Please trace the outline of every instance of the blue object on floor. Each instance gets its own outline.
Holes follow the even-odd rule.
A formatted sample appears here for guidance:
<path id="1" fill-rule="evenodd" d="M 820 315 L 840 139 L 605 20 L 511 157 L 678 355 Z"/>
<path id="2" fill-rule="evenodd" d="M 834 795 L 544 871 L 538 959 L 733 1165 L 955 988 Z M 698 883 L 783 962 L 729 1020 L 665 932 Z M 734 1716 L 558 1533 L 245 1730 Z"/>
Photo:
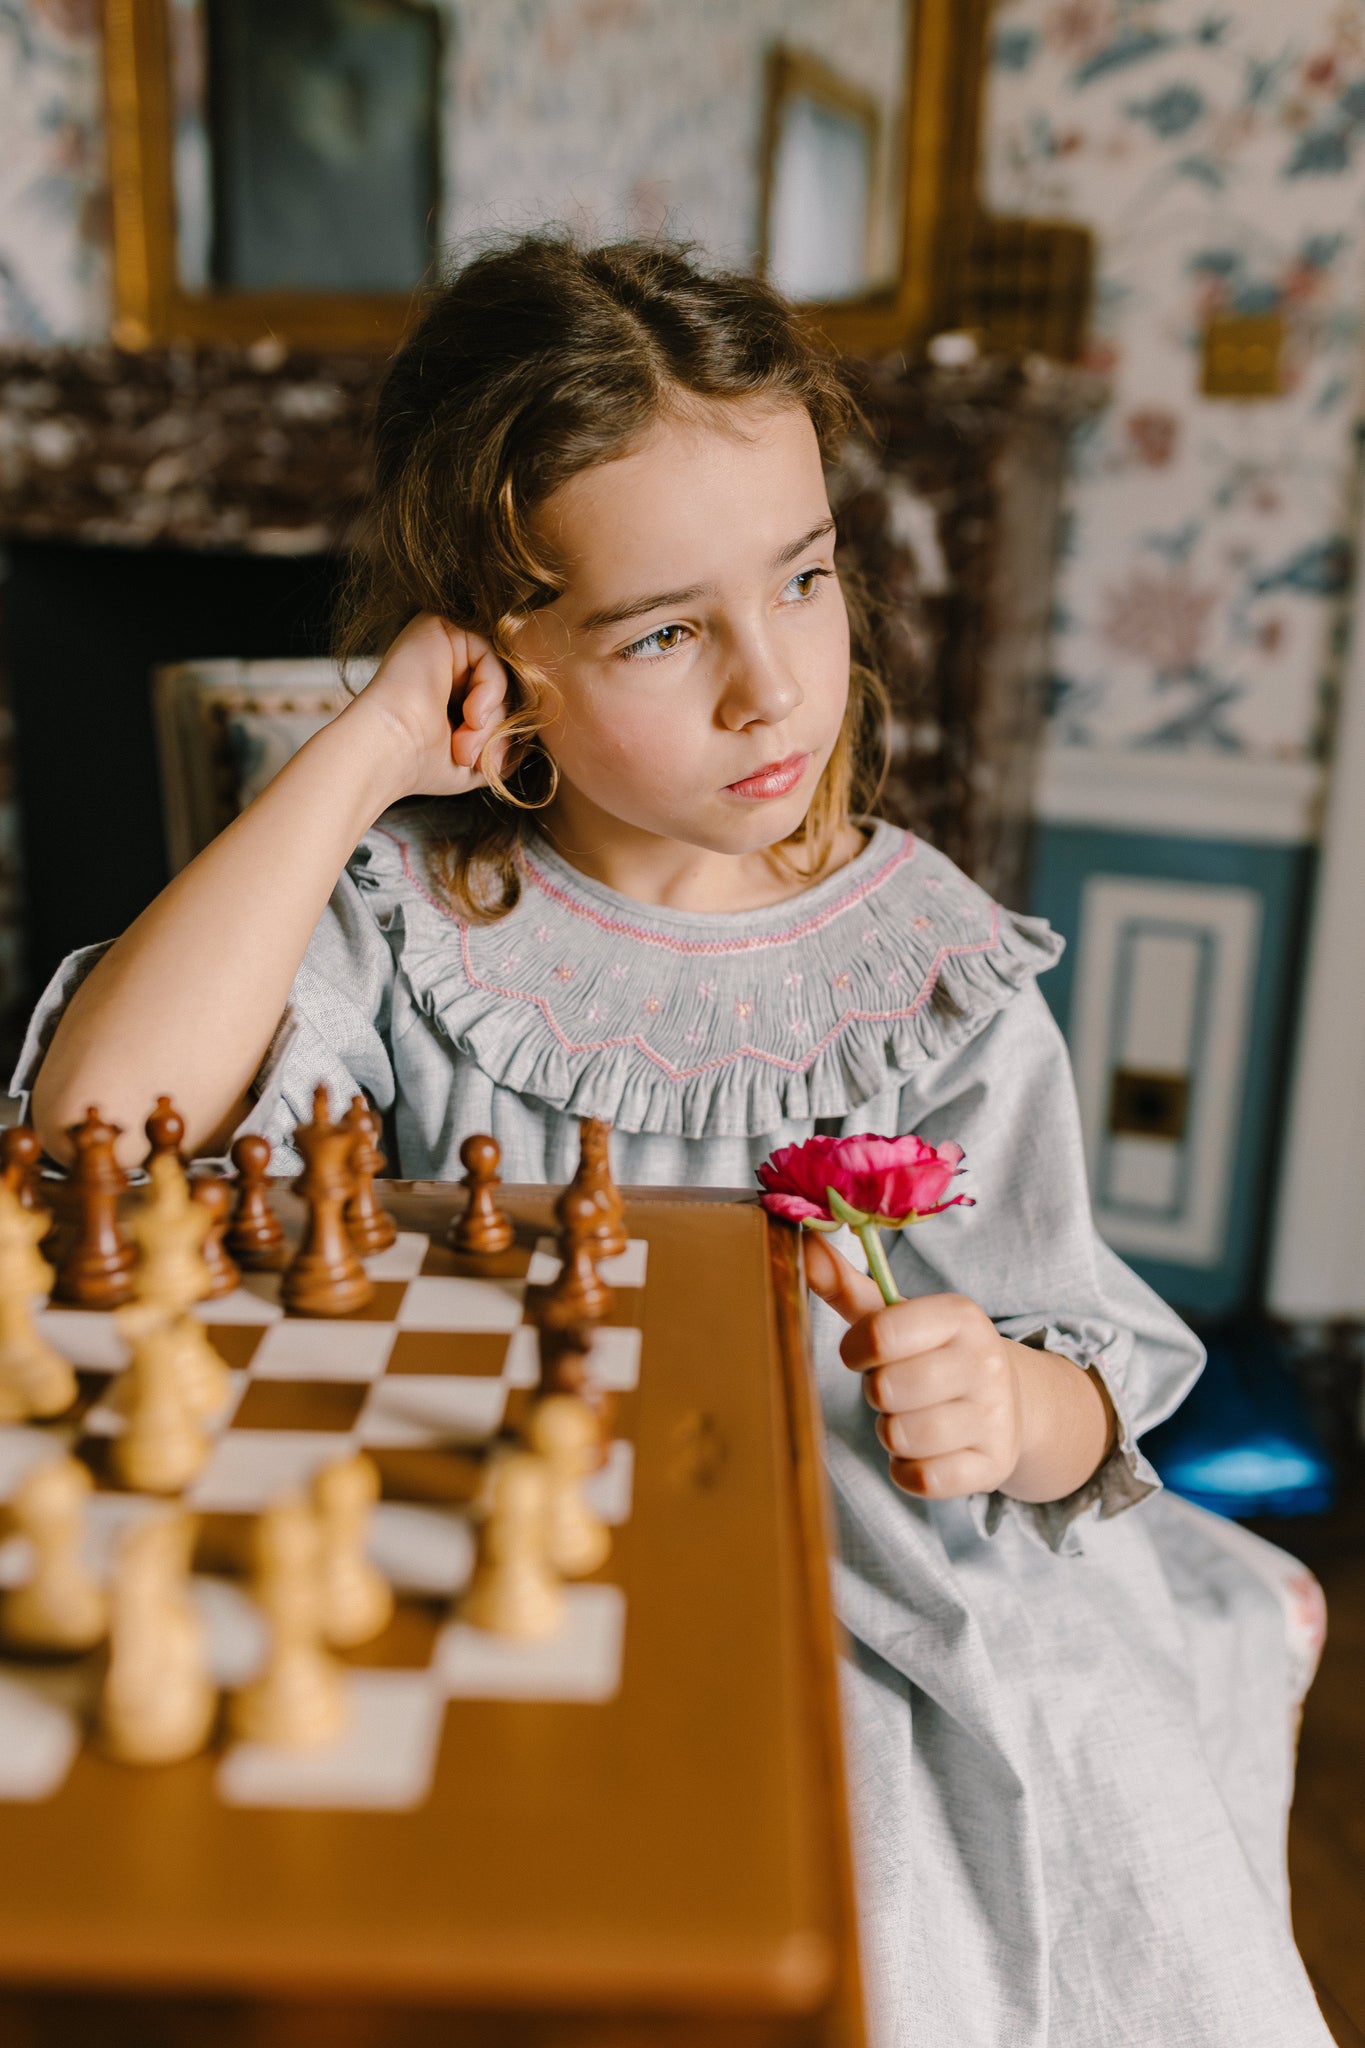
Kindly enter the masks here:
<path id="1" fill-rule="evenodd" d="M 1168 1487 L 1196 1504 L 1229 1518 L 1315 1514 L 1332 1506 L 1335 1479 L 1280 1344 L 1269 1329 L 1244 1329 L 1209 1339 L 1209 1359 L 1202 1377 L 1175 1415 L 1143 1438 L 1141 1446 Z"/>

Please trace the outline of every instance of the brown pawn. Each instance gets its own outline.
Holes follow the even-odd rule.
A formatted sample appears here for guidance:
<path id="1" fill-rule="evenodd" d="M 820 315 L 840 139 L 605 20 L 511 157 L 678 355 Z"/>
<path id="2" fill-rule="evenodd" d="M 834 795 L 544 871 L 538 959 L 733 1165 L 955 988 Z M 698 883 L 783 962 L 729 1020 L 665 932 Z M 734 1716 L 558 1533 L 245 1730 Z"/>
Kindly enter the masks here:
<path id="1" fill-rule="evenodd" d="M 613 1426 L 619 1409 L 619 1396 L 601 1385 L 591 1374 L 591 1355 L 595 1339 L 592 1325 L 570 1323 L 561 1328 L 542 1328 L 539 1345 L 541 1368 L 539 1391 L 541 1395 L 573 1393 L 589 1407 L 597 1420 L 600 1440 L 598 1466 L 605 1463 Z"/>
<path id="2" fill-rule="evenodd" d="M 494 1191 L 500 1183 L 501 1148 L 492 1136 L 479 1134 L 465 1140 L 460 1151 L 461 1164 L 467 1169 L 462 1182 L 470 1190 L 466 1207 L 450 1226 L 448 1241 L 456 1251 L 477 1256 L 498 1254 L 511 1248 L 515 1234 L 511 1220 L 497 1207 Z"/>
<path id="3" fill-rule="evenodd" d="M 17 1197 L 23 1210 L 33 1211 L 45 1207 L 39 1192 L 39 1168 L 42 1154 L 41 1143 L 31 1127 L 24 1125 L 8 1126 L 0 1135 L 0 1178 Z"/>
<path id="4" fill-rule="evenodd" d="M 84 1121 L 67 1129 L 75 1154 L 69 1185 L 74 1204 L 74 1231 L 58 1269 L 53 1299 L 97 1310 L 111 1309 L 131 1297 L 130 1274 L 136 1254 L 118 1227 L 117 1201 L 127 1184 L 127 1177 L 117 1162 L 114 1147 L 122 1129 L 104 1121 L 97 1109 L 91 1106 Z"/>
<path id="5" fill-rule="evenodd" d="M 347 1233 L 343 1212 L 355 1189 L 349 1162 L 355 1140 L 353 1131 L 331 1121 L 327 1088 L 320 1084 L 314 1094 L 313 1122 L 298 1126 L 293 1141 L 304 1162 L 304 1170 L 293 1186 L 308 1204 L 309 1214 L 301 1247 L 283 1274 L 281 1298 L 287 1308 L 301 1315 L 338 1316 L 353 1312 L 373 1299 L 374 1283 L 367 1277 Z"/>
<path id="6" fill-rule="evenodd" d="M 355 1182 L 355 1191 L 346 1205 L 344 1219 L 353 1246 L 362 1257 L 380 1252 L 394 1243 L 397 1236 L 397 1225 L 379 1203 L 373 1181 L 384 1170 L 385 1158 L 378 1144 L 381 1127 L 380 1118 L 362 1095 L 356 1095 L 341 1127 L 354 1133 L 350 1164 Z"/>
<path id="7" fill-rule="evenodd" d="M 610 1304 L 611 1292 L 597 1273 L 595 1262 L 595 1233 L 600 1213 L 596 1197 L 571 1185 L 563 1190 L 555 1205 L 554 1215 L 560 1227 L 557 1243 L 562 1269 L 541 1306 L 540 1320 L 549 1331 L 600 1320 Z"/>
<path id="8" fill-rule="evenodd" d="M 592 1195 L 598 1206 L 599 1217 L 594 1234 L 594 1253 L 598 1259 L 618 1256 L 626 1250 L 628 1240 L 624 1229 L 623 1206 L 611 1176 L 608 1145 L 610 1127 L 600 1118 L 580 1119 L 580 1157 L 573 1183 L 575 1189 Z"/>
<path id="9" fill-rule="evenodd" d="M 231 1196 L 227 1183 L 215 1173 L 196 1176 L 189 1181 L 192 1199 L 210 1214 L 210 1227 L 199 1252 L 209 1272 L 210 1284 L 204 1299 L 218 1299 L 234 1291 L 241 1278 L 239 1267 L 226 1250 L 224 1241 L 231 1207 Z"/>
<path id="10" fill-rule="evenodd" d="M 244 1269 L 256 1271 L 278 1271 L 288 1263 L 289 1249 L 285 1231 L 270 1205 L 267 1185 L 272 1150 L 269 1140 L 260 1135 L 247 1134 L 235 1140 L 230 1157 L 239 1174 L 239 1191 L 236 1209 L 224 1239 L 226 1250 Z"/>
<path id="11" fill-rule="evenodd" d="M 181 1148 L 185 1133 L 184 1119 L 174 1107 L 171 1097 L 164 1095 L 158 1097 L 155 1109 L 144 1126 L 150 1149 L 146 1164 L 150 1165 L 151 1158 L 169 1154 L 184 1169 L 186 1162 Z"/>

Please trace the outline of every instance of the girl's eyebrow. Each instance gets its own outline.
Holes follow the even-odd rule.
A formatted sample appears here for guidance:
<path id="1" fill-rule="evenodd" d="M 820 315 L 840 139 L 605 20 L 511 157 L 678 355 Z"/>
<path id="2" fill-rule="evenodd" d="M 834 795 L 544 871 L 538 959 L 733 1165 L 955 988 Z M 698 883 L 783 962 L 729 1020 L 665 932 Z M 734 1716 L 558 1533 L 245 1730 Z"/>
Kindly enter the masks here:
<path id="1" fill-rule="evenodd" d="M 579 624 L 578 631 L 589 633 L 657 610 L 677 607 L 701 597 L 715 594 L 710 585 L 695 585 L 689 587 L 624 601 L 619 605 L 602 608 L 589 613 Z M 776 553 L 770 565 L 775 571 L 800 555 L 817 540 L 825 537 L 836 529 L 834 518 L 828 517 Z"/>

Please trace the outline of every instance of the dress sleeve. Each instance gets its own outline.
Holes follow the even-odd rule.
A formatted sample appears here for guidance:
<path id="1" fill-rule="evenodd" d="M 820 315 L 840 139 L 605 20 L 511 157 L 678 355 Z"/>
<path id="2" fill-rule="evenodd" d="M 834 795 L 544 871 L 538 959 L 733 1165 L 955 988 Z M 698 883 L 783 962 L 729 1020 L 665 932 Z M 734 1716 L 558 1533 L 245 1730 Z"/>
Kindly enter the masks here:
<path id="1" fill-rule="evenodd" d="M 890 1250 L 893 1269 L 903 1292 L 957 1291 L 978 1302 L 1005 1336 L 1070 1358 L 1101 1377 L 1115 1408 L 1118 1438 L 1108 1459 L 1085 1484 L 1063 1500 L 1034 1506 L 994 1494 L 981 1503 L 986 1530 L 992 1531 L 1007 1513 L 1018 1513 L 1052 1549 L 1080 1549 L 1077 1521 L 1084 1515 L 1112 1517 L 1158 1489 L 1160 1480 L 1137 1446 L 1137 1438 L 1174 1411 L 1202 1370 L 1203 1348 L 1179 1319 L 1101 1240 L 1092 1221 L 1078 1109 L 1066 1046 L 1037 986 L 1030 983 L 954 1056 L 925 1069 L 900 1093 L 900 1128 L 937 1143 L 953 1138 L 965 1147 L 967 1174 L 959 1184 L 977 1203 L 905 1229 Z"/>
<path id="2" fill-rule="evenodd" d="M 295 1125 L 311 1116 L 314 1088 L 325 1082 L 337 1115 L 363 1090 L 384 1116 L 393 1107 L 395 1087 L 388 1037 L 394 975 L 392 953 L 349 871 L 342 876 L 314 932 L 290 992 L 287 1006 L 252 1085 L 255 1105 L 239 1129 L 267 1135 L 273 1146 L 272 1172 L 297 1172 L 302 1165 L 289 1142 Z M 21 1098 L 21 1115 L 28 1116 L 28 1097 L 58 1024 L 78 988 L 114 942 L 108 941 L 78 950 L 62 962 L 33 1010 L 9 1091 Z"/>
<path id="3" fill-rule="evenodd" d="M 389 1047 L 394 977 L 393 953 L 350 872 L 340 879 L 310 941 L 282 1017 L 253 1083 L 254 1107 L 239 1129 L 264 1134 L 272 1143 L 272 1172 L 287 1173 L 302 1167 L 290 1141 L 296 1124 L 311 1118 L 314 1091 L 320 1083 L 328 1088 L 334 1115 L 340 1115 L 356 1093 L 364 1092 L 386 1120 L 395 1105 L 395 1079 Z"/>

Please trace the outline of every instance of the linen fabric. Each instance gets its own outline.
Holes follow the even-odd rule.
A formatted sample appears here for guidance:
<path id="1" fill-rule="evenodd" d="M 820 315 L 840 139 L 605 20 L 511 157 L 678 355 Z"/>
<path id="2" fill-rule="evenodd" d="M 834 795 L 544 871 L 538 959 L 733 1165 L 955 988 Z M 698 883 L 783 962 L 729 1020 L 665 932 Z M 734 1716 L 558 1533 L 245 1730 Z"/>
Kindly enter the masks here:
<path id="1" fill-rule="evenodd" d="M 1032 1508 L 996 1495 L 929 1504 L 895 1490 L 858 1377 L 840 1363 L 838 1319 L 813 1302 L 815 1352 L 839 1536 L 833 1595 L 849 1637 L 843 1696 L 868 2002 L 877 2048 L 1318 2048 L 1331 2042 L 1289 1933 L 1285 1849 L 1295 1714 L 1312 1669 L 1292 1660 L 1277 1589 L 1295 1570 L 1282 1553 L 1165 1495 L 1137 1440 L 1178 1405 L 1203 1363 L 1198 1342 L 1094 1233 L 1069 1062 L 1034 979 L 1061 948 L 1042 923 L 1006 913 L 931 847 L 880 823 L 852 863 L 796 899 L 755 913 L 698 914 L 646 907 L 587 879 L 537 841 L 517 908 L 494 925 L 465 926 L 444 903 L 427 858 L 438 807 L 409 804 L 386 816 L 359 847 L 318 926 L 259 1080 L 249 1126 L 271 1137 L 276 1172 L 296 1166 L 289 1136 L 324 1081 L 337 1107 L 362 1088 L 386 1117 L 390 1172 L 412 1178 L 457 1178 L 459 1143 L 474 1130 L 498 1139 L 507 1180 L 559 1183 L 575 1171 L 580 1114 L 608 1117 L 619 1182 L 753 1188 L 756 1166 L 776 1148 L 814 1134 L 906 1133 L 963 1144 L 973 1208 L 960 1207 L 896 1235 L 889 1254 L 901 1290 L 969 1295 L 1006 1333 L 1098 1371 L 1119 1416 L 1119 1442 L 1101 1470 L 1068 1500 Z M 101 948 L 67 961 L 36 1010 L 14 1086 L 29 1087 L 64 1004 Z M 847 1231 L 832 1241 L 862 1264 Z"/>

